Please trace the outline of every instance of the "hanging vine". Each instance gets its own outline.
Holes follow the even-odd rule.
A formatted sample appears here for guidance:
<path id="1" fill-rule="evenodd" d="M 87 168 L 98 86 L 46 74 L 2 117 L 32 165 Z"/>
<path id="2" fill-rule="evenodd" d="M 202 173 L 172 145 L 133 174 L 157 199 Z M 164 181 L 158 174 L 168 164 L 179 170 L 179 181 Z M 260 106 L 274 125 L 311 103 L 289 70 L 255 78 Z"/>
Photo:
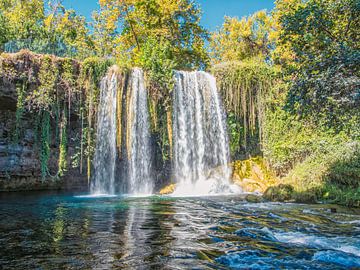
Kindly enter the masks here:
<path id="1" fill-rule="evenodd" d="M 60 139 L 59 150 L 58 169 L 58 174 L 61 178 L 64 174 L 67 170 L 67 118 L 66 107 L 64 107 L 60 126 Z"/>
<path id="2" fill-rule="evenodd" d="M 25 104 L 26 86 L 27 86 L 26 82 L 20 82 L 22 83 L 17 83 L 16 87 L 17 95 L 17 104 L 15 118 L 16 123 L 15 124 L 15 129 L 13 137 L 13 141 L 16 145 L 18 143 L 21 133 L 22 125 L 23 115 L 25 111 Z"/>
<path id="3" fill-rule="evenodd" d="M 47 111 L 43 110 L 41 113 L 41 135 L 40 139 L 41 143 L 40 154 L 41 174 L 43 181 L 47 177 L 49 173 L 48 166 L 48 162 L 50 155 L 50 113 Z"/>
<path id="4" fill-rule="evenodd" d="M 83 86 L 85 93 L 86 98 L 83 109 L 81 111 L 82 116 L 86 115 L 87 119 L 87 126 L 82 128 L 82 135 L 81 142 L 85 141 L 85 143 L 81 145 L 81 152 L 80 156 L 81 164 L 81 171 L 82 169 L 83 154 L 86 156 L 86 161 L 88 182 L 90 181 L 91 175 L 91 164 L 94 153 L 95 147 L 95 130 L 94 125 L 96 122 L 96 113 L 99 100 L 100 90 L 100 82 L 102 78 L 106 73 L 108 69 L 108 67 L 112 65 L 112 61 L 106 59 L 102 59 L 94 57 L 90 57 L 92 58 L 85 59 L 81 66 L 80 76 L 79 77 L 78 84 Z"/>
<path id="5" fill-rule="evenodd" d="M 243 150 L 248 154 L 261 144 L 263 120 L 265 107 L 265 99 L 267 90 L 269 90 L 277 78 L 278 71 L 274 68 L 263 62 L 255 61 L 249 62 L 233 62 L 216 65 L 212 70 L 218 82 L 218 88 L 223 98 L 224 104 L 228 112 L 232 113 L 233 117 L 235 117 L 235 122 L 240 122 L 240 127 L 231 126 L 228 128 L 234 133 L 236 128 L 240 136 L 232 136 L 241 140 L 234 143 L 242 146 Z M 234 123 L 234 120 L 229 119 Z"/>

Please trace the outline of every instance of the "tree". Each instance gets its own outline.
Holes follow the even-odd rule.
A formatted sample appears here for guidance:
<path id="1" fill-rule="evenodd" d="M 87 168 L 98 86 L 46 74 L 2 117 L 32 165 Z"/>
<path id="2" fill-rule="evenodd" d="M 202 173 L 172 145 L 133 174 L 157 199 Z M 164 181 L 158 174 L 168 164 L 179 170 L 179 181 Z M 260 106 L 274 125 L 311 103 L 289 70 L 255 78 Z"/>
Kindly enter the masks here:
<path id="1" fill-rule="evenodd" d="M 239 20 L 238 18 L 226 17 L 222 27 L 211 35 L 210 50 L 213 63 L 217 63 L 238 60 L 243 60 L 254 57 L 257 57 L 263 60 L 269 57 L 274 47 L 275 22 L 272 17 L 267 14 L 266 11 L 260 11 L 248 17 L 244 17 Z"/>
<path id="2" fill-rule="evenodd" d="M 34 0 L 30 1 L 18 0 L 0 0 L 0 47 L 4 47 L 6 43 L 9 51 L 16 51 L 25 48 L 41 53 L 50 53 L 65 56 L 83 58 L 92 53 L 93 46 L 84 17 L 77 15 L 74 10 L 66 10 L 59 0 L 50 1 L 46 6 L 43 0 Z"/>
<path id="3" fill-rule="evenodd" d="M 171 43 L 171 50 L 170 55 L 176 62 L 176 68 L 192 68 L 205 67 L 207 60 L 207 56 L 204 46 L 207 37 L 207 33 L 200 25 L 200 11 L 193 1 L 189 0 L 150 0 L 146 1 L 142 0 L 104 0 L 100 1 L 101 7 L 100 14 L 97 15 L 97 21 L 102 23 L 102 35 L 110 32 L 114 43 L 111 51 L 119 58 L 126 55 L 132 64 L 141 64 L 142 50 L 148 50 L 147 40 L 153 39 L 167 47 L 167 42 Z"/>
<path id="4" fill-rule="evenodd" d="M 44 5 L 42 0 L 23 1 L 21 0 L 0 0 L 0 23 L 1 29 L 0 44 L 1 48 L 7 41 L 18 39 L 23 39 L 34 38 L 40 34 L 43 18 L 44 20 Z"/>
<path id="5" fill-rule="evenodd" d="M 115 47 L 115 39 L 119 34 L 119 27 L 117 22 L 120 18 L 120 11 L 117 7 L 115 2 L 104 1 L 100 1 L 100 11 L 93 12 L 92 16 L 93 20 L 92 27 L 93 25 L 93 39 L 95 43 L 95 48 L 98 55 L 103 57 L 110 56 L 114 53 Z"/>
<path id="6" fill-rule="evenodd" d="M 62 43 L 66 48 L 66 55 L 83 59 L 93 54 L 94 46 L 93 41 L 90 36 L 88 27 L 84 17 L 77 15 L 74 10 L 66 10 L 59 0 L 50 4 L 50 9 L 49 13 L 44 20 L 44 39 L 46 40 L 51 44 L 57 45 Z"/>
<path id="7" fill-rule="evenodd" d="M 284 48 L 283 52 L 290 49 L 292 54 L 292 60 L 283 65 L 291 76 L 292 82 L 288 97 L 288 108 L 302 116 L 314 116 L 314 119 L 321 119 L 321 114 L 325 117 L 328 124 L 339 127 L 345 124 L 347 120 L 359 114 L 360 98 L 360 81 L 359 77 L 360 55 L 359 47 L 360 9 L 359 0 L 313 0 L 305 1 L 297 0 L 283 1 L 277 0 L 276 5 L 276 15 L 280 24 L 279 38 L 277 46 L 280 50 Z"/>

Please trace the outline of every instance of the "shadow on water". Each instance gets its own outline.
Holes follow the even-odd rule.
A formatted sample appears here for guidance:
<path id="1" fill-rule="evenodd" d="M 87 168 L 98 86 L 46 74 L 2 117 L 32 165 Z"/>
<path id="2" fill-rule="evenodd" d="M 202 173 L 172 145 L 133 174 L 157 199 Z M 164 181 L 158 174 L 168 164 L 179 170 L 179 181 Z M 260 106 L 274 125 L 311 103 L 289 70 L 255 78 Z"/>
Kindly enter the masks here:
<path id="1" fill-rule="evenodd" d="M 309 205 L 270 203 L 250 204 L 237 197 L 204 197 L 188 198 L 146 197 L 139 198 L 119 196 L 113 197 L 80 197 L 73 194 L 52 193 L 0 194 L 0 269 L 246 269 L 358 269 L 360 265 L 360 217 L 357 211 L 339 208 L 337 213 L 331 213 L 327 205 Z"/>

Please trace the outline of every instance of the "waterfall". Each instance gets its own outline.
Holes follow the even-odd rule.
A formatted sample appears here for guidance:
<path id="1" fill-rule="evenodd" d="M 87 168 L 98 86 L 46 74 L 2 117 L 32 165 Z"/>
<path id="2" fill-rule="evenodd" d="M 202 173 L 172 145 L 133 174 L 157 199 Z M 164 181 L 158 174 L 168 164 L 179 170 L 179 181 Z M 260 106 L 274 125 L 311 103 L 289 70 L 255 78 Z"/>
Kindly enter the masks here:
<path id="1" fill-rule="evenodd" d="M 92 194 L 115 194 L 115 185 L 121 184 L 125 187 L 124 192 L 130 194 L 151 194 L 153 191 L 153 180 L 151 176 L 151 161 L 150 130 L 149 115 L 147 97 L 147 93 L 145 86 L 143 71 L 137 68 L 133 69 L 129 75 L 129 84 L 126 88 L 126 99 L 121 95 L 117 95 L 117 92 L 120 87 L 120 75 L 114 67 L 110 73 L 102 79 L 100 90 L 100 102 L 98 108 L 97 123 L 96 146 L 94 160 L 94 175 L 90 188 Z M 122 175 L 121 179 L 116 173 L 118 148 L 117 147 L 117 128 L 123 129 L 117 126 L 117 109 L 122 110 L 117 107 L 118 102 L 117 98 L 121 98 L 121 102 L 126 104 L 126 114 L 123 115 L 127 119 L 119 123 L 126 123 L 126 127 L 125 131 L 126 137 L 126 165 L 122 168 L 127 171 Z"/>
<path id="2" fill-rule="evenodd" d="M 225 118 L 217 90 L 215 78 L 209 74 L 204 72 L 184 72 L 180 71 L 175 73 L 175 86 L 173 94 L 173 142 L 174 146 L 173 163 L 174 177 L 177 183 L 177 186 L 174 194 L 179 195 L 196 195 L 219 194 L 235 192 L 236 187 L 230 184 L 230 177 L 231 171 L 228 166 L 229 160 L 229 151 L 228 140 L 225 125 Z"/>
<path id="3" fill-rule="evenodd" d="M 94 160 L 94 177 L 90 189 L 92 194 L 115 194 L 115 172 L 117 151 L 116 144 L 116 135 L 117 127 L 116 122 L 117 96 L 118 80 L 116 72 L 111 72 L 102 79 L 100 87 L 100 99 L 97 118 L 98 118 L 96 138 L 96 146 Z"/>
<path id="4" fill-rule="evenodd" d="M 131 81 L 131 89 L 130 96 L 128 101 L 127 132 L 128 165 L 128 175 L 129 179 L 128 186 L 130 194 L 151 194 L 153 191 L 153 183 L 150 171 L 151 163 L 150 131 L 149 112 L 147 98 L 147 93 L 145 86 L 143 71 L 138 68 L 132 70 Z"/>

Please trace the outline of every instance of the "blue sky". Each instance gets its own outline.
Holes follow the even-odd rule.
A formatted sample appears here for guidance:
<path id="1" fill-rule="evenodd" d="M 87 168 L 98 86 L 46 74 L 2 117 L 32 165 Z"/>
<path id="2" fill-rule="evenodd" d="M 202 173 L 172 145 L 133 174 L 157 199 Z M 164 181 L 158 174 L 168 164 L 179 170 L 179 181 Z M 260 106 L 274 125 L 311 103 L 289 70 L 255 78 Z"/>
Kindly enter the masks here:
<path id="1" fill-rule="evenodd" d="M 269 12 L 274 6 L 274 0 L 196 0 L 197 3 L 199 3 L 203 12 L 202 19 L 202 25 L 209 30 L 213 31 L 222 24 L 225 15 L 230 16 L 235 16 L 240 17 L 249 15 L 253 13 L 258 10 L 267 9 Z M 74 9 L 80 14 L 85 16 L 90 21 L 92 11 L 98 8 L 98 0 L 64 0 L 65 7 Z"/>

